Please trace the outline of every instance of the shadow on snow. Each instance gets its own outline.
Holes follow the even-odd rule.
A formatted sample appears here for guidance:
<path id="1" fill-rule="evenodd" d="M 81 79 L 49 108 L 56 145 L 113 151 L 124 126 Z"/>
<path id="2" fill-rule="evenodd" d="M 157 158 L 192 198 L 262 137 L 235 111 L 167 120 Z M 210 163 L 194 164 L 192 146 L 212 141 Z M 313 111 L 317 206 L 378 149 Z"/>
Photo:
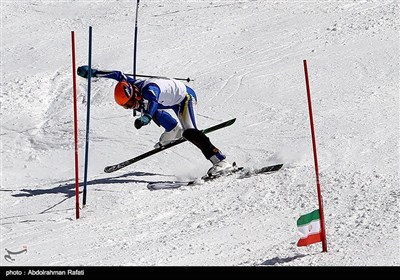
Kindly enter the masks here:
<path id="1" fill-rule="evenodd" d="M 105 178 L 95 179 L 87 182 L 87 186 L 100 185 L 131 183 L 148 183 L 153 181 L 134 179 L 128 179 L 128 177 L 137 176 L 158 176 L 156 175 L 166 176 L 165 174 L 161 174 L 144 172 L 133 172 L 110 178 Z M 56 187 L 48 189 L 23 189 L 19 190 L 23 193 L 14 194 L 11 196 L 18 197 L 27 197 L 39 195 L 50 194 L 55 194 L 64 193 L 68 199 L 69 198 L 75 196 L 75 182 L 71 183 L 56 186 Z M 84 182 L 80 182 L 78 186 L 82 187 L 84 186 Z"/>
<path id="2" fill-rule="evenodd" d="M 307 256 L 305 255 L 295 255 L 297 256 L 282 258 L 276 257 L 265 261 L 259 265 L 264 265 L 268 266 L 278 264 L 284 263 L 288 263 L 298 258 L 301 258 Z"/>

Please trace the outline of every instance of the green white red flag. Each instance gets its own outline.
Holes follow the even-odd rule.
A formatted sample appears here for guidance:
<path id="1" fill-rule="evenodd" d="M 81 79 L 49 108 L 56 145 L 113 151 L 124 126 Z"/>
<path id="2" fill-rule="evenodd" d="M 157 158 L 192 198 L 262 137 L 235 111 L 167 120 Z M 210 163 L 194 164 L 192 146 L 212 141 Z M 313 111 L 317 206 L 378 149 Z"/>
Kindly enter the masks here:
<path id="1" fill-rule="evenodd" d="M 319 209 L 318 209 L 316 210 L 315 210 L 310 213 L 303 215 L 297 220 L 297 224 L 298 230 L 301 235 L 301 237 L 298 242 L 296 246 L 305 246 L 322 241 L 321 227 L 320 222 L 320 218 Z"/>

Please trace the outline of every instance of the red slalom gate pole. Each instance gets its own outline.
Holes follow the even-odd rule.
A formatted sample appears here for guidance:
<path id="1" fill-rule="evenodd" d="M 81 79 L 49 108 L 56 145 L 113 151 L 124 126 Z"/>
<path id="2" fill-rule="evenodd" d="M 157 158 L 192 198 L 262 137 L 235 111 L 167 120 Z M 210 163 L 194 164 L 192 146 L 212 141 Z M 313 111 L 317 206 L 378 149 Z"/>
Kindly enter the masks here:
<path id="1" fill-rule="evenodd" d="M 76 219 L 79 219 L 80 215 L 79 210 L 79 175 L 78 166 L 79 168 L 78 161 L 78 136 L 77 113 L 77 94 L 76 77 L 76 73 L 75 44 L 75 40 L 74 31 L 71 31 L 72 53 L 72 63 L 73 85 L 73 99 L 74 121 L 74 131 L 75 153 L 75 179 L 76 213 Z"/>
<path id="2" fill-rule="evenodd" d="M 323 252 L 327 252 L 327 247 L 325 227 L 322 196 L 321 193 L 319 176 L 318 165 L 315 134 L 314 128 L 313 115 L 311 98 L 309 82 L 308 75 L 307 61 L 303 60 L 305 76 L 306 85 L 308 101 L 308 105 L 310 121 L 311 132 L 313 149 L 314 159 L 316 178 L 318 198 L 320 218 L 320 223 L 322 239 L 322 246 Z"/>

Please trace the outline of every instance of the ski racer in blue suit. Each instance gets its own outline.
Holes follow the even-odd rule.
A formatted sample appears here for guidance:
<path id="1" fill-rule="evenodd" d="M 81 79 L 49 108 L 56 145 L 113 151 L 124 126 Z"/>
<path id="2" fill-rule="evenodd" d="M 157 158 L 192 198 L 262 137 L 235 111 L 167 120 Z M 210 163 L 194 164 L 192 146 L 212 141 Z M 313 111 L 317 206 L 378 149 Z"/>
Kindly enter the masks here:
<path id="1" fill-rule="evenodd" d="M 137 129 L 149 124 L 152 120 L 165 129 L 156 146 L 156 148 L 178 139 L 182 136 L 199 148 L 205 157 L 212 162 L 213 166 L 208 170 L 207 174 L 211 176 L 232 171 L 235 167 L 226 160 L 226 156 L 217 148 L 211 143 L 209 139 L 202 131 L 197 128 L 195 108 L 197 101 L 197 96 L 193 89 L 178 80 L 172 79 L 153 78 L 145 80 L 134 79 L 126 75 L 119 71 L 103 71 L 95 69 L 91 69 L 91 77 L 108 78 L 118 81 L 114 91 L 114 98 L 117 104 L 127 109 L 132 109 L 141 112 L 141 116 L 135 120 L 134 124 Z M 87 78 L 89 74 L 89 70 L 88 66 L 80 66 L 77 71 L 79 76 Z M 174 110 L 179 122 L 166 111 L 168 109 Z"/>

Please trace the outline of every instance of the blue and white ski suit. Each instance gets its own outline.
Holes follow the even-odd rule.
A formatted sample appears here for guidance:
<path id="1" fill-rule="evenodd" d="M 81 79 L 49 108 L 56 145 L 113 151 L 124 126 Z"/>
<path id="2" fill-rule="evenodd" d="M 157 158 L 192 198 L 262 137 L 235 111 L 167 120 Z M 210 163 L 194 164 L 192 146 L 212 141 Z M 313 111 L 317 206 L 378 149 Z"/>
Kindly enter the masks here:
<path id="1" fill-rule="evenodd" d="M 187 86 L 183 83 L 177 80 L 171 79 L 160 79 L 134 80 L 133 78 L 126 76 L 121 72 L 117 71 L 114 71 L 105 75 L 100 75 L 103 77 L 110 78 L 118 81 L 125 80 L 132 84 L 134 84 L 140 88 L 143 99 L 147 101 L 148 103 L 143 113 L 148 114 L 167 131 L 172 130 L 177 125 L 177 121 L 165 110 L 172 109 L 178 118 L 184 130 L 192 128 L 197 129 L 196 116 L 195 108 L 197 103 L 197 97 L 193 89 Z"/>

